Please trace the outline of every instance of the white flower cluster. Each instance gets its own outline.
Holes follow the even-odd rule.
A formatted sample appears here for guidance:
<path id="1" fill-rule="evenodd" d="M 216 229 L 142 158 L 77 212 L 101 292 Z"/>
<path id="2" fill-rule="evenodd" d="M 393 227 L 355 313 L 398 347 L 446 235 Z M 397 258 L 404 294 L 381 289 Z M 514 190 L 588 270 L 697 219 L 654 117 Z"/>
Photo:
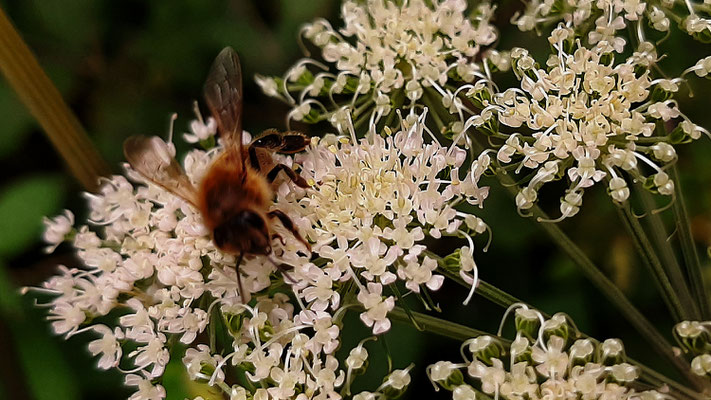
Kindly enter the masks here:
<path id="1" fill-rule="evenodd" d="M 70 336 L 90 330 L 100 337 L 87 345 L 91 353 L 101 357 L 98 366 L 103 369 L 116 368 L 126 372 L 126 385 L 138 387 L 131 400 L 164 398 L 166 394 L 159 382 L 170 357 L 170 337 L 191 346 L 183 359 L 190 377 L 217 385 L 236 400 L 246 389 L 226 386 L 223 381 L 227 361 L 231 372 L 244 374 L 250 382 L 259 383 L 271 378 L 270 397 L 276 399 L 293 398 L 298 387 L 300 399 L 334 397 L 334 388 L 344 384 L 344 374 L 332 354 L 339 343 L 339 328 L 329 315 L 320 311 L 306 310 L 296 313 L 288 297 L 280 292 L 269 296 L 258 295 L 254 307 L 243 304 L 239 292 L 234 257 L 216 249 L 202 223 L 200 214 L 186 202 L 154 184 L 134 185 L 125 176 L 115 176 L 105 183 L 99 194 L 88 194 L 90 209 L 89 224 L 72 231 L 72 213 L 46 221 L 47 227 L 45 237 L 54 249 L 64 238 L 70 240 L 83 264 L 82 268 L 60 267 L 60 273 L 35 290 L 56 296 L 48 305 L 54 333 Z M 246 257 L 240 268 L 246 299 L 270 287 L 276 279 L 274 266 L 261 257 Z M 193 150 L 186 157 L 184 163 L 186 174 L 196 184 L 219 152 L 217 147 L 210 151 Z M 208 324 L 222 326 L 225 343 L 234 350 L 227 357 L 203 344 Z M 191 125 L 196 136 L 210 127 L 199 122 Z M 134 181 L 143 182 L 143 178 L 129 170 L 127 175 Z M 108 315 L 119 316 L 117 326 L 111 326 L 111 317 L 101 318 Z M 124 352 L 127 346 L 133 350 Z"/>
<path id="2" fill-rule="evenodd" d="M 466 17 L 468 5 L 465 0 L 406 0 L 400 3 L 381 0 L 370 0 L 363 2 L 345 1 L 341 9 L 344 27 L 336 31 L 326 20 L 318 20 L 303 27 L 302 34 L 321 50 L 320 57 L 333 68 L 305 58 L 289 70 L 283 79 L 256 77 L 266 94 L 283 98 L 294 106 L 288 118 L 310 122 L 328 120 L 340 130 L 343 125 L 342 107 L 349 108 L 356 119 L 356 129 L 366 122 L 373 126 L 384 117 L 394 118 L 394 110 L 426 100 L 428 96 L 452 101 L 457 86 L 450 82 L 472 82 L 486 77 L 484 69 L 489 68 L 474 60 L 482 53 L 482 47 L 492 44 L 497 38 L 496 30 L 489 22 L 494 10 L 488 3 L 481 3 Z M 493 67 L 507 69 L 507 58 L 493 51 L 486 55 Z"/>
<path id="3" fill-rule="evenodd" d="M 401 130 L 386 136 L 373 135 L 365 139 L 328 135 L 294 158 L 301 167 L 300 174 L 315 185 L 313 189 L 294 189 L 283 185 L 277 193 L 276 205 L 293 219 L 299 230 L 313 245 L 313 252 L 319 255 L 315 262 L 298 252 L 298 246 L 286 246 L 280 256 L 285 263 L 297 266 L 293 273 L 297 282 L 294 287 L 307 303 L 308 308 L 321 311 L 328 309 L 335 310 L 340 306 L 339 288 L 349 281 L 353 283 L 352 290 L 364 311 L 360 317 L 376 334 L 389 330 L 390 324 L 386 314 L 394 307 L 396 298 L 383 295 L 383 287 L 400 279 L 411 292 L 419 293 L 425 288 L 437 291 L 445 278 L 437 273 L 438 262 L 425 254 L 426 247 L 421 243 L 426 235 L 436 239 L 445 236 L 465 237 L 469 242 L 465 256 L 472 260 L 473 248 L 472 236 L 486 231 L 487 226 L 480 218 L 457 210 L 456 206 L 463 203 L 481 207 L 488 194 L 488 187 L 479 187 L 479 178 L 488 167 L 490 158 L 485 153 L 469 165 L 465 165 L 466 153 L 455 146 L 449 150 L 435 141 L 427 143 L 424 138 L 426 114 L 411 114 L 401 124 Z M 473 260 L 464 272 L 476 274 Z"/>
<path id="4" fill-rule="evenodd" d="M 699 138 L 705 131 L 692 123 L 678 110 L 676 101 L 669 98 L 678 90 L 679 79 L 652 79 L 644 60 L 655 57 L 652 47 L 643 43 L 635 53 L 623 63 L 614 63 L 614 53 L 608 42 L 602 41 L 589 50 L 575 38 L 571 29 L 561 26 L 554 30 L 548 39 L 556 51 L 547 61 L 545 68 L 541 68 L 525 49 L 517 48 L 512 52 L 513 68 L 520 82 L 520 88 L 510 88 L 494 96 L 499 123 L 510 128 L 527 127 L 525 131 L 499 135 L 505 142 L 499 149 L 497 157 L 500 162 L 516 167 L 515 173 L 531 169 L 527 184 L 516 196 L 518 210 L 528 210 L 537 201 L 539 188 L 566 175 L 571 184 L 561 199 L 561 219 L 575 215 L 581 206 L 583 190 L 605 179 L 613 200 L 624 203 L 630 194 L 625 176 L 645 183 L 646 188 L 664 195 L 674 195 L 674 183 L 664 169 L 677 159 L 673 145 Z M 669 135 L 664 130 L 665 123 L 683 119 Z"/>
<path id="5" fill-rule="evenodd" d="M 679 27 L 697 40 L 707 43 L 711 40 L 711 21 L 707 2 L 699 3 L 690 1 L 678 2 L 671 0 L 654 0 L 650 1 L 630 0 L 532 0 L 527 2 L 525 11 L 514 16 L 512 21 L 522 31 L 539 30 L 544 27 L 560 22 L 564 22 L 582 36 L 586 37 L 591 46 L 603 40 L 609 42 L 617 52 L 622 52 L 627 41 L 624 37 L 628 27 L 632 28 L 641 42 L 645 40 L 644 30 L 647 26 L 658 32 L 669 33 L 673 21 L 678 22 Z"/>
<path id="6" fill-rule="evenodd" d="M 557 314 L 546 321 L 537 311 L 523 307 L 516 309 L 516 339 L 509 344 L 494 336 L 482 336 L 468 340 L 462 346 L 463 363 L 440 361 L 428 367 L 428 375 L 437 389 L 441 387 L 452 392 L 454 400 L 475 400 L 477 390 L 494 397 L 512 400 L 564 398 L 571 399 L 627 399 L 658 400 L 672 397 L 653 390 L 639 392 L 632 388 L 638 383 L 639 372 L 635 366 L 625 362 L 624 349 L 621 340 L 611 339 L 598 343 L 590 339 L 576 339 L 578 333 L 564 314 Z M 466 369 L 467 378 L 459 369 Z"/>
<path id="7" fill-rule="evenodd" d="M 673 331 L 675 338 L 685 354 L 691 356 L 691 369 L 694 374 L 711 379 L 711 321 L 684 321 L 679 323 L 675 326 Z"/>
<path id="8" fill-rule="evenodd" d="M 478 179 L 490 162 L 485 155 L 463 169 L 466 153 L 423 141 L 424 117 L 412 115 L 401 123 L 401 131 L 386 137 L 376 136 L 358 141 L 331 135 L 313 143 L 305 153 L 296 156 L 302 175 L 315 186 L 305 190 L 283 180 L 278 186 L 275 207 L 291 216 L 302 235 L 313 244 L 313 254 L 305 255 L 301 244 L 280 224 L 273 227 L 282 238 L 274 240 L 272 258 L 294 267 L 282 279 L 265 256 L 247 256 L 236 271 L 235 258 L 216 249 L 203 225 L 199 212 L 180 198 L 151 183 L 128 168 L 127 177 L 115 175 L 103 185 L 99 194 L 88 194 L 90 209 L 89 224 L 73 229 L 73 215 L 69 212 L 52 220 L 46 219 L 46 238 L 52 250 L 64 240 L 70 240 L 85 267 L 77 268 L 60 267 L 60 273 L 33 290 L 55 296 L 47 305 L 55 333 L 70 336 L 91 330 L 99 338 L 89 343 L 89 352 L 100 357 L 99 368 L 117 368 L 127 373 L 126 385 L 138 387 L 131 400 L 165 398 L 160 379 L 170 358 L 171 338 L 189 346 L 183 360 L 190 378 L 217 386 L 234 399 L 267 395 L 256 389 L 225 385 L 225 374 L 236 374 L 266 391 L 271 399 L 339 398 L 337 388 L 350 386 L 352 369 L 359 369 L 368 356 L 364 349 L 347 361 L 347 375 L 333 355 L 340 344 L 340 320 L 348 308 L 359 304 L 361 320 L 377 334 L 390 330 L 388 315 L 395 305 L 395 297 L 383 294 L 383 287 L 401 279 L 410 291 L 418 293 L 425 287 L 436 291 L 444 279 L 436 273 L 438 262 L 424 254 L 423 238 L 450 235 L 470 239 L 469 258 L 473 260 L 471 236 L 487 229 L 482 220 L 454 209 L 461 202 L 481 206 L 489 191 L 478 186 Z M 208 151 L 191 150 L 182 164 L 188 177 L 196 185 L 222 149 L 218 146 Z M 377 390 L 405 388 L 403 376 Z M 290 282 L 295 299 L 273 289 Z M 200 122 L 192 124 L 194 136 L 210 127 Z M 217 349 L 206 346 L 206 336 L 226 346 Z M 241 274 L 244 291 L 240 297 L 237 273 Z M 467 272 L 477 275 L 472 261 Z M 112 326 L 111 317 L 121 316 Z M 460 178 L 460 168 L 468 172 Z"/>

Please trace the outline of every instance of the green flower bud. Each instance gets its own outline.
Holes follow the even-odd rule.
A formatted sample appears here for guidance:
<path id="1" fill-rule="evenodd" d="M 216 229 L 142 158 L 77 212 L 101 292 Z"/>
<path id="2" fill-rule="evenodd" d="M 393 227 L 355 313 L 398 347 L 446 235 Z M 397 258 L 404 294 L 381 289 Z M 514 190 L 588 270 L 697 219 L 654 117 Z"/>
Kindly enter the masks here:
<path id="1" fill-rule="evenodd" d="M 491 336 L 485 335 L 487 336 L 481 336 L 477 338 L 470 339 L 469 344 L 469 349 L 475 359 L 477 359 L 489 366 L 493 365 L 492 359 L 499 359 L 506 354 L 506 350 L 499 340 Z"/>
<path id="2" fill-rule="evenodd" d="M 583 366 L 592 361 L 594 355 L 595 347 L 590 339 L 582 339 L 575 341 L 569 350 L 569 354 L 572 365 L 578 365 Z"/>
<path id="3" fill-rule="evenodd" d="M 539 331 L 541 325 L 540 314 L 538 311 L 531 309 L 518 308 L 515 312 L 515 324 L 516 330 L 527 338 L 533 341 L 538 337 Z"/>
<path id="4" fill-rule="evenodd" d="M 543 330 L 543 337 L 546 342 L 551 336 L 556 336 L 560 337 L 568 344 L 578 337 L 578 333 L 576 329 L 568 323 L 567 315 L 558 312 L 545 322 Z"/>
<path id="5" fill-rule="evenodd" d="M 441 361 L 429 366 L 426 370 L 431 381 L 440 385 L 447 390 L 452 391 L 454 387 L 461 385 L 463 382 L 463 375 L 456 365 L 447 361 Z"/>
<path id="6" fill-rule="evenodd" d="M 624 362 L 626 358 L 622 342 L 618 339 L 608 339 L 598 345 L 597 354 L 597 362 L 604 365 L 611 366 Z"/>
<path id="7" fill-rule="evenodd" d="M 382 393 L 389 399 L 395 399 L 400 397 L 405 392 L 411 381 L 411 378 L 409 374 L 410 367 L 402 370 L 395 370 L 388 376 L 384 379 L 382 387 Z"/>

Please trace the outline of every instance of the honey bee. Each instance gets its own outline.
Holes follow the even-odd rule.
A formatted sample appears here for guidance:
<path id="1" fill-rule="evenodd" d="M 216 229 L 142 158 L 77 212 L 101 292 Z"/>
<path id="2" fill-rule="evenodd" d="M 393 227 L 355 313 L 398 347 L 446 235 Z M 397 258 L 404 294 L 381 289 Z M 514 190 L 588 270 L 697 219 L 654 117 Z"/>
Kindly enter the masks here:
<path id="1" fill-rule="evenodd" d="M 281 210 L 268 210 L 273 197 L 272 184 L 281 170 L 297 185 L 306 188 L 310 185 L 290 167 L 275 162 L 271 153 L 277 152 L 291 154 L 304 150 L 309 142 L 307 137 L 297 132 L 279 132 L 272 128 L 263 132 L 247 145 L 243 144 L 242 118 L 243 98 L 241 68 L 239 58 L 233 48 L 227 47 L 218 54 L 210 70 L 203 89 L 205 100 L 218 127 L 218 132 L 223 141 L 224 150 L 212 163 L 198 188 L 193 185 L 177 161 L 172 157 L 167 143 L 158 137 L 132 136 L 124 142 L 124 154 L 131 167 L 147 179 L 187 201 L 199 211 L 216 247 L 222 251 L 237 256 L 236 266 L 240 297 L 244 294 L 238 267 L 245 255 L 268 255 L 272 252 L 271 245 L 273 238 L 284 239 L 272 231 L 272 223 L 275 218 L 302 243 L 310 250 L 308 242 L 300 235 L 291 219 Z"/>

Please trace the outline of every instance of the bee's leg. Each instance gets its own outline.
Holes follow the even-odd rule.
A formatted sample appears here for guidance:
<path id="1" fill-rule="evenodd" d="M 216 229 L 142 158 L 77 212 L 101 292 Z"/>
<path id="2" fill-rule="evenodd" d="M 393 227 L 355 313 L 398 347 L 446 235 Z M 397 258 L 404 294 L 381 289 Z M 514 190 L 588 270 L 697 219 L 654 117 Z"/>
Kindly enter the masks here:
<path id="1" fill-rule="evenodd" d="M 293 131 L 290 131 L 282 133 L 282 146 L 277 152 L 287 154 L 291 154 L 303 151 L 311 142 L 310 138 L 299 132 Z"/>
<path id="2" fill-rule="evenodd" d="M 296 280 L 287 273 L 286 269 L 283 265 L 277 268 L 279 269 L 279 270 L 284 277 L 288 284 L 296 284 L 297 282 Z"/>
<path id="3" fill-rule="evenodd" d="M 267 179 L 270 183 L 273 182 L 280 171 L 284 171 L 291 180 L 298 186 L 304 188 L 311 187 L 304 178 L 297 174 L 294 170 L 287 166 L 283 164 L 277 164 L 267 175 Z"/>
<path id="4" fill-rule="evenodd" d="M 268 256 L 267 258 L 277 269 L 282 275 L 285 279 L 284 279 L 286 283 L 293 284 L 297 283 L 297 281 L 290 276 L 287 272 L 288 269 L 293 269 L 293 266 L 287 264 L 281 263 L 276 262 L 275 260 Z"/>
<path id="5" fill-rule="evenodd" d="M 241 279 L 241 274 L 239 270 L 240 265 L 243 259 L 244 253 L 240 251 L 237 261 L 235 265 L 236 274 L 238 285 L 240 298 L 242 302 L 242 303 L 246 303 L 245 300 L 245 291 L 244 291 Z"/>
<path id="6" fill-rule="evenodd" d="M 274 129 L 270 129 L 261 133 L 250 145 L 252 147 L 260 147 L 286 154 L 293 154 L 304 150 L 312 140 L 303 134 L 296 131 L 280 132 Z"/>
<path id="7" fill-rule="evenodd" d="M 273 234 L 272 235 L 272 239 L 277 239 L 283 244 L 281 245 L 286 245 L 286 243 L 284 239 L 280 234 L 276 233 L 275 233 Z"/>
<path id="8" fill-rule="evenodd" d="M 302 237 L 294 225 L 293 221 L 289 218 L 286 214 L 279 210 L 273 210 L 266 214 L 271 218 L 278 218 L 284 227 L 292 233 L 294 237 L 298 240 L 311 252 L 311 247 L 309 243 Z"/>

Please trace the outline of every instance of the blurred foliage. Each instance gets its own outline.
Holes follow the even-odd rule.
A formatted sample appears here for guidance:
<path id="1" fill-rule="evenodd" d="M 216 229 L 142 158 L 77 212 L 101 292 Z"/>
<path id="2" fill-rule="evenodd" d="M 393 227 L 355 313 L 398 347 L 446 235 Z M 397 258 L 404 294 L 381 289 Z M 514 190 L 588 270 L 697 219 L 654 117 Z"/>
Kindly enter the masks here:
<path id="1" fill-rule="evenodd" d="M 301 54 L 296 38 L 300 24 L 320 16 L 337 24 L 338 2 L 334 0 L 224 0 L 124 1 L 0 0 L 0 4 L 15 24 L 115 172 L 120 172 L 121 144 L 127 136 L 138 133 L 166 135 L 170 114 L 178 112 L 175 134 L 184 132 L 192 115 L 192 102 L 199 98 L 205 74 L 214 56 L 225 46 L 232 46 L 240 53 L 245 76 L 283 73 Z M 18 287 L 39 284 L 53 273 L 57 264 L 75 265 L 70 249 L 61 247 L 51 257 L 42 253 L 41 216 L 59 214 L 64 207 L 73 210 L 80 222 L 87 215 L 80 187 L 67 172 L 36 124 L 0 78 L 0 170 L 3 177 L 0 189 L 0 320 L 0 399 L 123 399 L 131 392 L 122 386 L 120 373 L 98 371 L 86 348 L 89 333 L 66 340 L 52 336 L 42 308 L 34 307 L 32 296 L 19 296 Z M 548 312 L 569 312 L 582 330 L 596 337 L 622 337 L 630 355 L 666 371 L 665 366 L 650 357 L 645 345 L 606 300 L 582 276 L 573 263 L 553 248 L 531 220 L 519 218 L 508 195 L 491 179 L 492 191 L 481 216 L 493 227 L 494 239 L 489 252 L 476 254 L 481 278 Z M 640 267 L 630 240 L 618 227 L 617 215 L 603 190 L 591 190 L 582 214 L 561 225 L 633 300 L 667 334 L 671 323 L 648 275 Z M 393 368 L 403 368 L 413 362 L 422 367 L 437 360 L 458 358 L 458 343 L 418 332 L 410 326 L 396 325 L 384 341 L 368 342 L 373 366 L 355 389 L 377 388 L 387 368 L 387 351 L 392 355 Z M 683 148 L 680 167 L 687 192 L 695 236 L 706 246 L 711 245 L 711 173 L 708 140 Z M 503 310 L 478 298 L 467 307 L 460 305 L 467 292 L 449 281 L 434 297 L 449 319 L 495 333 Z M 287 107 L 261 94 L 253 81 L 245 80 L 245 128 L 253 133 L 269 127 L 283 128 Z M 185 382 L 178 352 L 166 372 L 165 383 L 170 399 L 210 395 L 207 388 Z M 710 94 L 708 82 L 692 78 L 695 96 L 681 105 L 702 126 L 711 127 L 711 117 L 706 100 Z M 700 58 L 688 39 L 673 36 L 666 46 L 686 50 L 665 59 L 661 67 L 677 73 Z M 369 333 L 354 314 L 347 315 L 343 349 L 349 349 Z M 416 369 L 407 398 L 418 398 L 419 391 L 433 392 L 422 368 Z M 499 26 L 507 26 L 508 17 L 521 5 L 513 0 L 500 3 Z M 502 48 L 531 41 L 508 27 L 502 39 Z"/>

